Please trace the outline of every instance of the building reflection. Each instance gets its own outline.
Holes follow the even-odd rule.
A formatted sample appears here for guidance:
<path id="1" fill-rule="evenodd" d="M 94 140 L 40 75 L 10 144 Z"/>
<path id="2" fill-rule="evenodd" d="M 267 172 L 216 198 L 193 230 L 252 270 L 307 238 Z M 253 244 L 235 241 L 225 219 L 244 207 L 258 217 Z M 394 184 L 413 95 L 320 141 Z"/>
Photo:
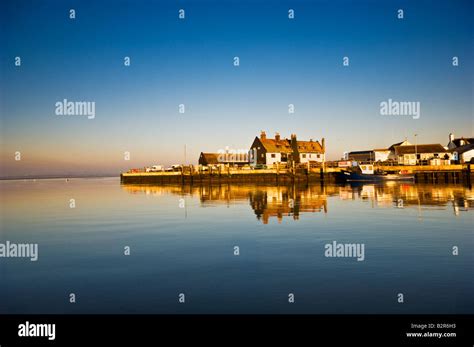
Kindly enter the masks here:
<path id="1" fill-rule="evenodd" d="M 327 194 L 336 195 L 336 190 L 327 191 L 329 187 L 313 186 L 304 188 L 293 186 L 281 186 L 279 187 L 266 187 L 271 189 L 257 190 L 249 195 L 250 205 L 254 211 L 258 219 L 267 225 L 271 218 L 276 218 L 280 224 L 284 216 L 290 217 L 294 220 L 298 220 L 301 214 L 307 212 L 322 212 L 327 213 Z"/>
<path id="2" fill-rule="evenodd" d="M 267 224 L 272 219 L 276 219 L 280 224 L 285 217 L 298 221 L 304 213 L 322 213 L 327 214 L 331 204 L 331 199 L 343 200 L 362 201 L 368 202 L 372 208 L 415 208 L 420 211 L 428 209 L 443 209 L 452 208 L 454 215 L 458 215 L 462 212 L 474 209 L 474 192 L 466 187 L 458 185 L 430 185 L 397 183 L 393 182 L 381 185 L 371 184 L 337 185 L 307 185 L 303 186 L 291 185 L 272 186 L 254 185 L 217 185 L 195 186 L 186 185 L 180 186 L 168 185 L 164 186 L 123 184 L 122 188 L 130 194 L 144 194 L 156 196 L 167 195 L 189 196 L 198 198 L 201 206 L 249 204 L 258 219 Z"/>
<path id="3" fill-rule="evenodd" d="M 474 209 L 474 192 L 469 188 L 459 185 L 444 185 L 397 183 L 394 182 L 382 185 L 369 184 L 359 185 L 352 185 L 340 186 L 339 195 L 342 200 L 369 200 L 374 207 L 384 207 L 407 208 L 413 207 L 425 209 L 445 209 L 450 206 L 456 215 L 461 211 L 466 211 Z"/>

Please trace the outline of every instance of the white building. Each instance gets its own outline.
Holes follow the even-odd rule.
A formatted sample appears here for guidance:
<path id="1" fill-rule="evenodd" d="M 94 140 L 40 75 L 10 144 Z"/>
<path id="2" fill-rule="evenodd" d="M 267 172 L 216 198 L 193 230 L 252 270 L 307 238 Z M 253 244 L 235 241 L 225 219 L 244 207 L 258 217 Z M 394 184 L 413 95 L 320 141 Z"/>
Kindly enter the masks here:
<path id="1" fill-rule="evenodd" d="M 374 161 L 376 162 L 381 161 L 379 162 L 383 162 L 388 160 L 391 152 L 390 149 L 375 149 L 373 150 L 374 154 Z"/>
<path id="2" fill-rule="evenodd" d="M 452 153 L 452 159 L 460 163 L 465 163 L 474 162 L 474 144 L 468 144 L 455 148 L 449 151 Z"/>
<path id="3" fill-rule="evenodd" d="M 421 145 L 401 146 L 395 146 L 395 154 L 397 158 L 398 164 L 405 165 L 414 165 L 426 163 L 427 164 L 438 165 L 442 164 L 444 160 L 449 160 L 452 158 L 452 154 L 441 145 L 439 144 L 419 144 Z"/>
<path id="4" fill-rule="evenodd" d="M 465 138 L 463 137 L 459 138 L 455 138 L 453 133 L 449 133 L 449 142 L 447 146 L 449 150 L 452 154 L 452 159 L 457 162 L 464 163 L 470 162 L 474 155 L 474 138 Z"/>
<path id="5" fill-rule="evenodd" d="M 321 163 L 325 161 L 325 143 L 323 138 L 320 143 L 312 140 L 306 141 L 299 141 L 296 139 L 296 135 L 292 134 L 290 139 L 282 139 L 277 132 L 274 139 L 270 139 L 266 137 L 266 133 L 262 130 L 260 137 L 256 137 L 250 148 L 256 153 L 256 163 L 271 166 L 280 163 L 285 164 L 292 161 L 296 163 L 309 163 L 313 162 L 317 163 Z"/>
<path id="6" fill-rule="evenodd" d="M 447 146 L 449 150 L 454 149 L 457 147 L 461 147 L 470 144 L 474 144 L 474 138 L 465 138 L 463 137 L 459 138 L 455 138 L 454 134 L 450 133 L 449 136 L 449 141 Z"/>

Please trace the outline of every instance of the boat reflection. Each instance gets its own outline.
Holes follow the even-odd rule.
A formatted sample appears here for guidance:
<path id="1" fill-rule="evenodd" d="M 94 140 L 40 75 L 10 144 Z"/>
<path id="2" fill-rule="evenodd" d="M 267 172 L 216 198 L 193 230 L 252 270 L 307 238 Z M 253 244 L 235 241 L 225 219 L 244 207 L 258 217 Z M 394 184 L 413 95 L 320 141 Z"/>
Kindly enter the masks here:
<path id="1" fill-rule="evenodd" d="M 144 194 L 157 196 L 173 194 L 184 197 L 189 196 L 198 198 L 202 207 L 223 204 L 229 206 L 235 204 L 249 204 L 258 219 L 267 224 L 271 218 L 276 218 L 280 224 L 285 216 L 297 221 L 302 214 L 319 212 L 326 214 L 330 208 L 332 199 L 346 201 L 367 201 L 372 208 L 415 208 L 420 211 L 430 209 L 438 209 L 445 210 L 452 207 L 454 216 L 474 209 L 474 192 L 468 188 L 460 185 L 437 185 L 390 182 L 382 184 L 321 185 L 307 185 L 303 186 L 293 185 L 270 186 L 258 185 L 233 185 L 183 186 L 173 185 L 167 186 L 137 185 L 125 184 L 121 187 L 130 194 Z"/>
<path id="2" fill-rule="evenodd" d="M 472 210 L 474 207 L 474 191 L 464 186 L 458 185 L 448 185 L 416 184 L 389 182 L 382 185 L 368 184 L 355 184 L 340 187 L 339 194 L 340 198 L 344 200 L 351 200 L 360 199 L 370 201 L 373 207 L 387 207 L 404 208 L 415 207 L 421 209 L 445 209 L 449 206 L 453 207 L 454 214 L 457 215 L 462 211 Z"/>

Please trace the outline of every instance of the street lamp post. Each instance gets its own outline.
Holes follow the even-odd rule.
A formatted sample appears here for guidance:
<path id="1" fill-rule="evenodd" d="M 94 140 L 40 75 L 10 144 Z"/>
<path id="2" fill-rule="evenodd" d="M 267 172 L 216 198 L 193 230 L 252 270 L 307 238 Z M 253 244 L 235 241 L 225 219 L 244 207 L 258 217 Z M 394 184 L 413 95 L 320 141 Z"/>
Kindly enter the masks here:
<path id="1" fill-rule="evenodd" d="M 418 134 L 413 135 L 415 136 L 415 165 L 419 164 L 418 163 L 417 154 L 417 136 Z"/>

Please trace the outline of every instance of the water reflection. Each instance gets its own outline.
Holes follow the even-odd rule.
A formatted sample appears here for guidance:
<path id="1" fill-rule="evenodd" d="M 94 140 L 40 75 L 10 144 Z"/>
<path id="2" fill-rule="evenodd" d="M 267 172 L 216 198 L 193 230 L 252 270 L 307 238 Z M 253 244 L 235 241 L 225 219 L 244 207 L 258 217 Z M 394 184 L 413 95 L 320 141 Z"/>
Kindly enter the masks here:
<path id="1" fill-rule="evenodd" d="M 473 313 L 472 223 L 474 195 L 468 188 L 456 185 L 420 185 L 416 184 L 275 186 L 248 185 L 174 186 L 121 185 L 117 178 L 103 179 L 43 180 L 31 181 L 0 181 L 1 239 L 39 244 L 39 262 L 5 260 L 5 286 L 0 286 L 0 313 L 81 313 L 200 314 L 297 313 L 301 314 L 368 313 Z M 360 262 L 352 258 L 330 258 L 325 256 L 325 245 L 334 241 L 365 244 L 365 260 Z M 84 299 L 77 308 L 61 298 L 61 293 L 67 293 L 75 287 Z M 410 297 L 406 305 L 397 305 L 394 294 L 401 287 Z M 192 300 L 184 306 L 174 298 L 183 290 L 191 291 Z M 289 288 L 298 294 L 298 300 L 290 306 L 286 299 Z M 131 246 L 132 256 L 123 256 L 124 246 Z M 235 244 L 243 251 L 239 259 L 233 253 Z M 453 256 L 453 245 L 462 247 L 458 256 Z M 71 197 L 76 201 L 75 209 L 70 207 Z"/>
<path id="2" fill-rule="evenodd" d="M 202 206 L 220 204 L 230 205 L 248 203 L 258 219 L 267 224 L 271 218 L 276 218 L 280 222 L 286 217 L 290 217 L 294 220 L 298 220 L 303 213 L 329 213 L 331 207 L 330 198 L 345 201 L 368 201 L 372 208 L 416 208 L 420 212 L 427 209 L 437 209 L 444 210 L 451 208 L 455 216 L 462 212 L 466 212 L 474 208 L 474 192 L 468 188 L 460 185 L 439 185 L 400 183 L 393 182 L 382 184 L 325 185 L 308 185 L 304 186 L 292 185 L 273 186 L 251 185 L 225 185 L 191 186 L 122 185 L 123 189 L 132 194 L 163 195 L 173 194 L 183 196 L 197 196 Z"/>
<path id="3" fill-rule="evenodd" d="M 309 212 L 322 212 L 327 213 L 327 194 L 331 194 L 318 186 L 308 187 L 305 189 L 299 189 L 293 186 L 287 187 L 277 187 L 273 189 L 257 190 L 249 193 L 249 197 L 250 205 L 254 211 L 258 219 L 267 224 L 270 218 L 276 218 L 280 224 L 284 216 L 291 216 L 295 220 L 299 219 L 300 213 Z"/>

